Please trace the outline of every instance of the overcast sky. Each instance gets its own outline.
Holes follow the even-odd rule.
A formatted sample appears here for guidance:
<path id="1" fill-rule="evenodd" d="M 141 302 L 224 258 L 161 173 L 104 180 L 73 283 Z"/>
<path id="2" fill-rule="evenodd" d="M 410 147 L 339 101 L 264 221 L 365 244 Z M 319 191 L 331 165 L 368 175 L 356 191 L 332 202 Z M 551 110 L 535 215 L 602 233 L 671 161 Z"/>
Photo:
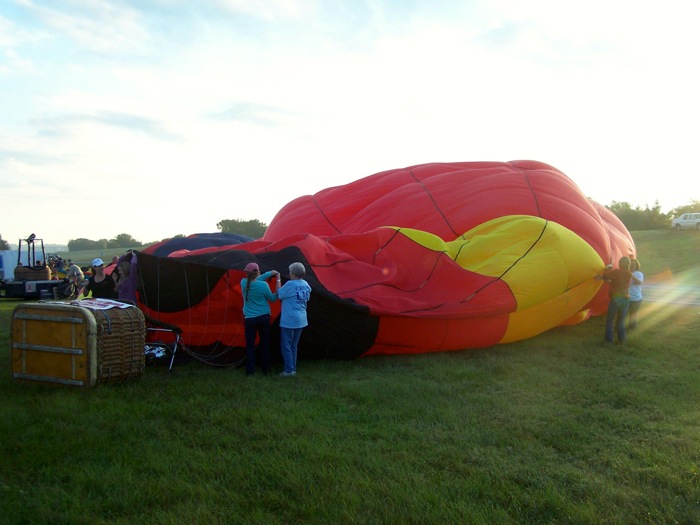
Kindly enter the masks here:
<path id="1" fill-rule="evenodd" d="M 290 199 L 386 170 L 427 162 L 537 160 L 551 164 L 568 175 L 586 195 L 603 204 L 622 200 L 641 207 L 659 202 L 663 212 L 700 198 L 696 155 L 700 120 L 698 7 L 694 1 L 398 0 L 191 0 L 0 0 L 0 235 L 11 244 L 33 232 L 46 243 L 63 244 L 74 238 L 111 239 L 124 232 L 145 243 L 177 235 L 216 231 L 219 220 L 256 218 L 267 224 Z"/>

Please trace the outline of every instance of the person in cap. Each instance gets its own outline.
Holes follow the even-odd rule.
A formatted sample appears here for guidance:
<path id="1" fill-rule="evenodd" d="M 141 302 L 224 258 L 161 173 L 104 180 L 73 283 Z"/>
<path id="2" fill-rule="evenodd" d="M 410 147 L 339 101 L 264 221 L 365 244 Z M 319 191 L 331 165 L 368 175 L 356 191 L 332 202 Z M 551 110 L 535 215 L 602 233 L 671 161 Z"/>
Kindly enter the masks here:
<path id="1" fill-rule="evenodd" d="M 246 375 L 251 375 L 255 373 L 255 338 L 259 336 L 259 344 L 262 356 L 262 370 L 265 374 L 269 373 L 271 366 L 270 339 L 270 308 L 269 303 L 277 301 L 277 295 L 271 291 L 266 279 L 277 276 L 277 290 L 280 286 L 280 273 L 274 270 L 268 271 L 262 274 L 257 263 L 252 262 L 247 264 L 245 268 L 246 276 L 240 281 L 243 298 L 243 307 L 246 347 Z"/>
<path id="2" fill-rule="evenodd" d="M 79 298 L 81 295 L 86 296 L 91 293 L 93 298 L 116 299 L 117 295 L 115 283 L 111 275 L 106 274 L 103 260 L 100 258 L 95 258 L 92 262 L 92 274 L 83 286 L 78 295 Z"/>

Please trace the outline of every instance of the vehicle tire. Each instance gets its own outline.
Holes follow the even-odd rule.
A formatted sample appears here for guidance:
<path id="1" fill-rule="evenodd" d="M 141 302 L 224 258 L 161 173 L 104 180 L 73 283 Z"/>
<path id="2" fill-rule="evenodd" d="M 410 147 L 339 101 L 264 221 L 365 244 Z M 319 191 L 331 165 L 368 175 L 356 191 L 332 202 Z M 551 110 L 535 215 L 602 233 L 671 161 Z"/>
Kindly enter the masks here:
<path id="1" fill-rule="evenodd" d="M 681 229 L 681 228 L 680 224 L 676 224 L 675 227 L 676 231 L 680 231 Z"/>

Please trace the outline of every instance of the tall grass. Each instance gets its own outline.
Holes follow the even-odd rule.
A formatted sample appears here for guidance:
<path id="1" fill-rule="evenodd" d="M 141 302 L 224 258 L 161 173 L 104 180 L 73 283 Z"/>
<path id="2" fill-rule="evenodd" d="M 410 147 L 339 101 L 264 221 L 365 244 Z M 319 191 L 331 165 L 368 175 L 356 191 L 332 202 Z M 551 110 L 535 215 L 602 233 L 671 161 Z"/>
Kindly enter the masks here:
<path id="1" fill-rule="evenodd" d="M 379 356 L 351 361 L 302 361 L 296 379 L 244 375 L 241 369 L 214 369 L 194 362 L 177 364 L 171 374 L 165 367 L 148 368 L 140 382 L 84 390 L 17 383 L 11 379 L 7 328 L 0 335 L 0 435 L 0 523 L 98 524 L 103 523 L 246 523 L 687 523 L 700 523 L 700 354 L 700 310 L 696 307 L 647 304 L 639 328 L 622 347 L 602 344 L 602 319 L 596 318 L 578 326 L 556 329 L 531 340 L 479 350 L 416 356 Z M 14 302 L 0 302 L 0 326 L 8 326 Z M 639 241 L 640 256 L 652 273 L 659 268 Z M 651 241 L 655 250 L 664 239 Z M 687 267 L 673 269 L 680 276 Z"/>

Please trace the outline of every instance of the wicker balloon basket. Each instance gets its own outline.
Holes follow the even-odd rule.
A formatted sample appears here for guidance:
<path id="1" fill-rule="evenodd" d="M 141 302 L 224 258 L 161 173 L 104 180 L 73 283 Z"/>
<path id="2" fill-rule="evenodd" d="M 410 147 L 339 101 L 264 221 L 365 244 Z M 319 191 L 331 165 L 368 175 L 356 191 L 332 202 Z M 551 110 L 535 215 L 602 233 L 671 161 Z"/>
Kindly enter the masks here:
<path id="1" fill-rule="evenodd" d="M 136 307 L 129 308 L 119 308 L 92 310 L 96 320 L 97 328 L 97 383 L 115 383 L 142 377 L 144 371 L 145 323 L 143 313 Z"/>
<path id="2" fill-rule="evenodd" d="M 13 312 L 11 345 L 13 378 L 23 381 L 35 381 L 89 387 L 107 383 L 118 383 L 141 378 L 144 372 L 145 320 L 140 309 L 114 301 L 94 300 L 85 300 L 69 304 L 49 302 L 25 303 L 18 305 Z"/>

